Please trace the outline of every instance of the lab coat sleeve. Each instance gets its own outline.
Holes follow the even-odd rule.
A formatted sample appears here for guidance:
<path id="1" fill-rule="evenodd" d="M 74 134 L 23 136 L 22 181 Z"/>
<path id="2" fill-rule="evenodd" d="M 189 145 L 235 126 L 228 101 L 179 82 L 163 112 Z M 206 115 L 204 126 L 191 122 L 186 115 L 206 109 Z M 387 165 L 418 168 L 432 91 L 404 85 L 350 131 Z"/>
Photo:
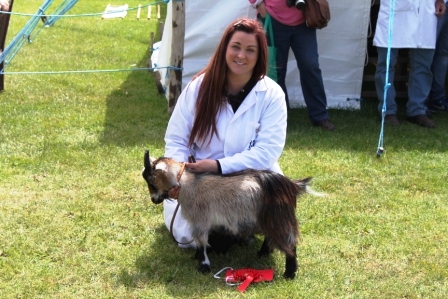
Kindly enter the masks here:
<path id="1" fill-rule="evenodd" d="M 284 93 L 279 86 L 271 81 L 268 90 L 257 92 L 258 101 L 262 102 L 267 101 L 266 105 L 262 105 L 263 109 L 260 112 L 260 116 L 258 120 L 259 127 L 254 130 L 254 136 L 253 143 L 242 151 L 234 154 L 234 155 L 219 159 L 223 174 L 231 173 L 236 171 L 240 171 L 248 168 L 257 169 L 269 169 L 280 172 L 279 168 L 274 167 L 281 155 L 285 144 L 287 124 L 287 111 Z M 248 130 L 250 125 L 243 129 Z"/>
<path id="2" fill-rule="evenodd" d="M 188 145 L 189 140 L 194 118 L 194 108 L 197 91 L 198 80 L 189 83 L 179 97 L 173 112 L 169 120 L 165 136 L 165 156 L 173 159 L 179 162 L 184 162 L 188 161 L 188 156 L 190 155 L 190 151 Z"/>

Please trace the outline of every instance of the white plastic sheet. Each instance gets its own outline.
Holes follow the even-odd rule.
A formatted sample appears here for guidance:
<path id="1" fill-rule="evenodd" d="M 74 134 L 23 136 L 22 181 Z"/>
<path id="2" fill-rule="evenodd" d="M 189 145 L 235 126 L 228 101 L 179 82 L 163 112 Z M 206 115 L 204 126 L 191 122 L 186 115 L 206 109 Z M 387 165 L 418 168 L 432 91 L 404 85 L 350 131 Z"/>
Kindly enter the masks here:
<path id="1" fill-rule="evenodd" d="M 351 108 L 358 109 L 361 91 L 364 66 L 366 59 L 367 38 L 370 16 L 371 0 L 333 0 L 329 1 L 332 18 L 328 26 L 322 30 L 318 30 L 319 60 L 322 71 L 328 106 L 332 108 Z M 185 31 L 183 73 L 183 88 L 191 80 L 192 76 L 205 66 L 210 58 L 226 27 L 230 22 L 241 16 L 247 16 L 255 18 L 256 11 L 249 6 L 248 1 L 242 0 L 212 1 L 201 0 L 187 1 L 185 3 Z M 299 107 L 305 105 L 300 85 L 299 74 L 293 54 L 290 52 L 286 82 L 290 99 L 291 107 Z M 151 60 L 160 67 L 168 66 L 172 39 L 171 34 L 171 0 L 168 5 L 168 13 L 166 18 L 162 41 L 157 44 L 158 48 Z M 167 86 L 167 74 L 166 69 L 161 69 L 162 85 Z"/>
<path id="2" fill-rule="evenodd" d="M 128 6 L 128 4 L 123 5 L 115 6 L 108 4 L 102 16 L 103 19 L 116 18 L 125 18 L 127 14 Z"/>

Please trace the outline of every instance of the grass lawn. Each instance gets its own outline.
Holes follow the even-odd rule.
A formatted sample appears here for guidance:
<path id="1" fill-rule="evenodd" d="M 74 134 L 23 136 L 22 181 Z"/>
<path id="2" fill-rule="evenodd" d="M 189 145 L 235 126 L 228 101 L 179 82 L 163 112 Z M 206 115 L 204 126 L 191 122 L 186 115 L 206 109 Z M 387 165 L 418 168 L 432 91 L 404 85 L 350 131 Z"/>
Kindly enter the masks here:
<path id="1" fill-rule="evenodd" d="M 258 259 L 255 254 L 262 242 L 261 236 L 251 247 L 234 247 L 227 255 L 210 254 L 212 271 L 216 272 L 225 267 L 266 269 L 273 268 L 276 276 L 272 282 L 254 284 L 243 294 L 210 275 L 197 274 L 193 251 L 177 248 L 163 224 L 162 206 L 152 204 L 141 174 L 144 150 L 148 148 L 153 156 L 164 155 L 163 137 L 168 119 L 166 98 L 158 93 L 152 74 L 145 71 L 99 73 L 38 75 L 5 75 L 5 88 L 0 97 L 0 298 L 333 298 L 448 298 L 448 210 L 447 205 L 448 113 L 435 114 L 436 129 L 427 129 L 405 122 L 399 127 L 386 127 L 384 143 L 386 151 L 379 159 L 376 155 L 380 128 L 375 99 L 365 99 L 358 111 L 330 110 L 332 118 L 337 127 L 336 132 L 326 132 L 311 126 L 304 108 L 289 111 L 287 143 L 280 163 L 285 174 L 293 179 L 313 175 L 313 189 L 329 194 L 323 198 L 306 195 L 299 199 L 297 215 L 301 223 L 302 240 L 298 248 L 300 268 L 295 280 L 289 281 L 282 278 L 285 258 L 277 251 L 270 258 Z M 26 43 L 5 72 L 127 69 L 133 67 L 145 67 L 150 55 L 150 31 L 160 38 L 159 19 L 136 19 L 135 9 L 124 19 L 101 20 L 101 16 L 59 19 L 53 27 L 41 29 L 30 44 Z M 109 1 L 80 1 L 68 14 L 84 14 L 103 11 Z M 27 0 L 14 2 L 14 12 L 35 13 L 43 0 Z M 12 15 L 7 44 L 29 19 Z M 143 3 L 131 0 L 126 2 L 131 8 Z M 400 118 L 404 118 L 404 103 L 400 102 Z M 63 2 L 55 0 L 49 12 Z M 166 6 L 162 4 L 162 15 L 166 14 Z"/>

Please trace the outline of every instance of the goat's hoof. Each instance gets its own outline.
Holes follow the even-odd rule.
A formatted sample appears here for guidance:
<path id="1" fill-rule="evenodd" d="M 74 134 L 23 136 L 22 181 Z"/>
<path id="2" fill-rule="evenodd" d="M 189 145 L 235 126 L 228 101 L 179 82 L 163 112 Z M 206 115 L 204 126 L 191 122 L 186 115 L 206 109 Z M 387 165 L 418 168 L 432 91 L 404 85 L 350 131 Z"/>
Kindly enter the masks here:
<path id="1" fill-rule="evenodd" d="M 198 268 L 198 271 L 203 274 L 206 274 L 211 272 L 210 266 L 207 264 L 200 264 Z"/>
<path id="2" fill-rule="evenodd" d="M 286 272 L 283 275 L 283 277 L 286 279 L 294 279 L 296 274 L 295 272 L 284 271 Z"/>

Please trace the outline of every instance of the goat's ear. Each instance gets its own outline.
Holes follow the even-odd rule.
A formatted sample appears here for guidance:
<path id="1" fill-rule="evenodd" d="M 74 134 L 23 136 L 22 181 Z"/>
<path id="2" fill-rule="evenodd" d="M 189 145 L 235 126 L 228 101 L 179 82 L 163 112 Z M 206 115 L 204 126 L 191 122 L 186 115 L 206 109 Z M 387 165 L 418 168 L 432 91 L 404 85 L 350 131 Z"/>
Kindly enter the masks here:
<path id="1" fill-rule="evenodd" d="M 150 151 L 146 150 L 144 156 L 144 164 L 145 170 L 150 172 L 151 170 L 151 164 L 149 152 Z"/>

